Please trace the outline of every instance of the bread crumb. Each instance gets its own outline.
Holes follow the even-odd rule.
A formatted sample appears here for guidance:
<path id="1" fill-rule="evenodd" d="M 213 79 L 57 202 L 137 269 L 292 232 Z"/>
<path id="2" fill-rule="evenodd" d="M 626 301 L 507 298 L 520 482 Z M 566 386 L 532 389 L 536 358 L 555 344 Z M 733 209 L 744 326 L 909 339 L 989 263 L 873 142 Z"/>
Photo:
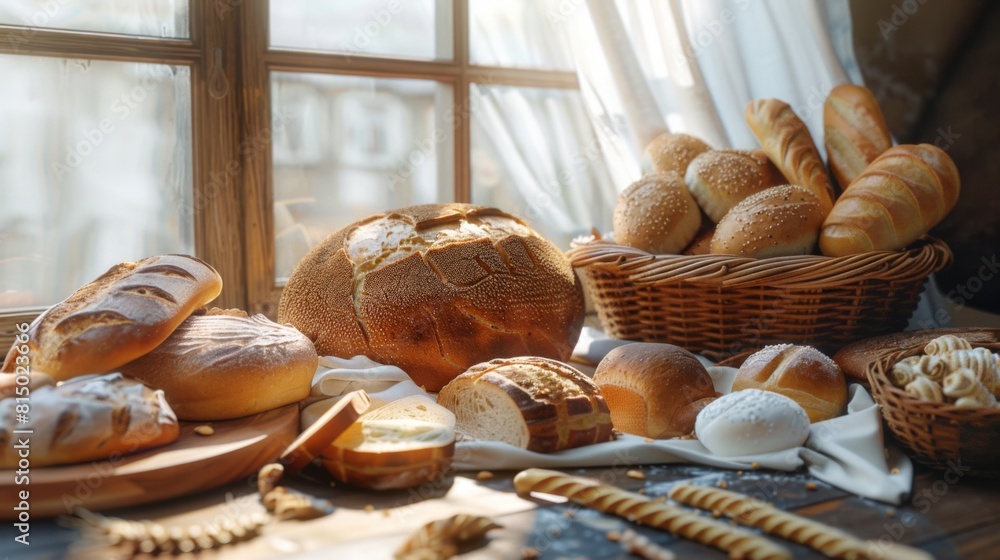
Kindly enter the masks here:
<path id="1" fill-rule="evenodd" d="M 744 471 L 740 470 L 741 471 L 737 471 L 737 476 L 742 477 L 744 475 Z"/>
<path id="2" fill-rule="evenodd" d="M 604 534 L 608 541 L 615 542 L 619 542 L 621 539 L 621 532 L 617 531 L 608 531 Z"/>
<path id="3" fill-rule="evenodd" d="M 645 494 L 645 488 L 642 488 L 638 490 L 637 493 L 641 494 Z"/>
<path id="4" fill-rule="evenodd" d="M 381 510 L 381 512 L 385 517 L 389 517 L 391 513 L 391 511 L 389 508 L 385 508 Z"/>
<path id="5" fill-rule="evenodd" d="M 522 559 L 527 560 L 532 560 L 536 559 L 540 556 L 540 552 L 534 548 L 526 548 L 521 551 L 521 555 Z"/>
<path id="6" fill-rule="evenodd" d="M 892 508 L 887 508 L 885 512 L 886 516 L 891 518 L 895 516 L 895 510 Z"/>
<path id="7" fill-rule="evenodd" d="M 638 470 L 631 469 L 626 472 L 626 476 L 629 478 L 643 480 L 646 478 L 645 474 Z"/>
<path id="8" fill-rule="evenodd" d="M 759 469 L 760 467 L 759 463 L 755 462 L 751 462 L 751 468 L 757 470 L 755 469 Z"/>
<path id="9" fill-rule="evenodd" d="M 724 480 L 722 480 L 717 483 L 717 487 L 725 489 L 728 488 L 728 483 Z"/>
<path id="10" fill-rule="evenodd" d="M 890 470 L 890 474 L 891 474 L 895 475 L 900 473 L 900 469 L 895 467 Z"/>
<path id="11" fill-rule="evenodd" d="M 374 512 L 375 508 L 372 504 L 368 504 L 364 506 L 364 510 L 369 513 Z"/>
<path id="12" fill-rule="evenodd" d="M 573 510 L 564 510 L 563 515 L 568 518 L 574 518 L 575 516 L 575 511 Z"/>
<path id="13" fill-rule="evenodd" d="M 480 481 L 484 481 L 490 479 L 494 477 L 493 473 L 489 471 L 484 470 L 477 472 L 476 479 Z"/>
<path id="14" fill-rule="evenodd" d="M 552 528 L 549 532 L 550 536 L 554 538 L 557 538 L 561 536 L 561 532 L 560 529 L 556 528 Z"/>
<path id="15" fill-rule="evenodd" d="M 816 483 L 812 482 L 808 482 L 805 486 L 807 490 L 814 491 L 818 489 L 818 487 Z"/>
<path id="16" fill-rule="evenodd" d="M 206 436 L 210 436 L 215 433 L 214 429 L 210 426 L 206 425 L 200 425 L 194 428 L 194 432 L 199 435 Z"/>
<path id="17" fill-rule="evenodd" d="M 652 443 L 656 441 L 652 438 L 647 437 L 643 439 L 645 443 Z"/>

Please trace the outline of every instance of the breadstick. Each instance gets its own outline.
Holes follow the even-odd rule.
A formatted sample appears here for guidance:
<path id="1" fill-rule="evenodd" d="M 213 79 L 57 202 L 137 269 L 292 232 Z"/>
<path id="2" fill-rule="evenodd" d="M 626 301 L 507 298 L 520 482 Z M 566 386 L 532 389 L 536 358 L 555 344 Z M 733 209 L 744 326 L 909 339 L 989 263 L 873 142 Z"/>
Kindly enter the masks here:
<path id="1" fill-rule="evenodd" d="M 532 468 L 520 472 L 514 479 L 514 486 L 519 494 L 527 495 L 533 492 L 547 493 L 565 497 L 575 503 L 624 518 L 635 523 L 666 530 L 676 535 L 726 551 L 731 558 L 756 559 L 791 559 L 791 554 L 788 550 L 752 533 L 698 515 L 682 508 L 651 500 L 645 496 L 625 491 L 619 488 L 588 479 L 564 474 L 556 471 Z"/>
<path id="2" fill-rule="evenodd" d="M 890 559 L 922 559 L 931 557 L 922 551 L 897 544 L 887 548 L 874 541 L 865 541 L 827 525 L 776 508 L 762 501 L 739 493 L 711 487 L 699 487 L 688 484 L 678 484 L 672 488 L 669 498 L 677 502 L 726 515 L 743 525 L 759 528 L 766 532 L 812 548 L 831 558 L 856 559 L 875 557 Z"/>

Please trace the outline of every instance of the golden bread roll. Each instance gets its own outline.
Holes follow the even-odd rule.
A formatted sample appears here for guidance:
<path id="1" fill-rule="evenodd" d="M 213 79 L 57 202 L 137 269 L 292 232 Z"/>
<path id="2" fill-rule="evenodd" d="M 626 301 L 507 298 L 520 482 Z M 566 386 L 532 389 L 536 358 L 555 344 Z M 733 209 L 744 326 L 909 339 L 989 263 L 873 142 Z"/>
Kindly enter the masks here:
<path id="1" fill-rule="evenodd" d="M 238 310 L 225 311 L 214 308 L 206 313 L 193 315 L 183 322 L 166 341 L 150 353 L 121 367 L 121 372 L 137 379 L 155 389 L 162 389 L 179 419 L 190 421 L 222 420 L 252 415 L 304 400 L 309 394 L 318 359 L 313 343 L 295 328 L 275 323 L 260 314 L 249 318 L 246 313 Z"/>
<path id="2" fill-rule="evenodd" d="M 960 180 L 957 168 L 945 152 L 930 144 L 895 146 L 886 151 L 872 162 L 847 188 L 823 223 L 819 244 L 824 255 L 839 256 L 882 250 L 896 250 L 911 244 L 937 224 L 951 211 L 957 201 L 960 189 Z"/>
<path id="3" fill-rule="evenodd" d="M 748 389 L 759 389 L 784 395 L 798 403 L 806 412 L 811 423 L 838 417 L 846 404 L 847 388 L 843 373 L 833 360 L 812 347 L 784 344 L 766 347 L 749 357 L 739 369 L 733 384 L 733 392 Z"/>
<path id="4" fill-rule="evenodd" d="M 675 173 L 648 175 L 626 188 L 619 196 L 613 217 L 614 236 L 617 243 L 633 247 L 657 254 L 679 254 L 694 238 L 701 224 L 701 214 L 696 202 L 680 176 Z"/>
<path id="5" fill-rule="evenodd" d="M 697 413 L 717 396 L 712 379 L 703 365 L 691 352 L 671 344 L 635 343 L 614 348 L 599 364 L 593 378 L 609 408 L 613 425 L 620 431 L 649 438 L 664 439 L 690 434 L 693 430 Z"/>
<path id="6" fill-rule="evenodd" d="M 489 441 L 500 441 L 535 452 L 546 453 L 608 441 L 612 436 L 612 423 L 607 405 L 593 381 L 572 367 L 557 361 L 534 357 L 519 357 L 495 360 L 475 366 L 453 380 L 440 391 L 437 402 L 455 414 L 459 431 L 475 439 Z"/>
<path id="7" fill-rule="evenodd" d="M 711 253 L 760 258 L 808 254 L 812 253 L 825 215 L 821 204 L 811 192 L 793 185 L 784 185 L 771 188 L 746 198 L 730 210 L 718 224 L 710 246 Z"/>
<path id="8" fill-rule="evenodd" d="M 30 439 L 30 467 L 40 467 L 101 460 L 115 457 L 173 442 L 179 435 L 178 421 L 165 399 L 162 391 L 155 391 L 134 380 L 123 377 L 120 373 L 79 377 L 57 387 L 49 385 L 36 388 L 30 395 L 30 412 L 27 423 L 20 423 L 16 418 L 17 397 L 10 397 L 0 401 L 0 468 L 17 468 L 20 460 L 17 444 L 19 439 Z M 32 430 L 31 436 L 16 434 L 12 430 Z"/>
<path id="9" fill-rule="evenodd" d="M 745 119 L 764 150 L 790 184 L 805 188 L 814 194 L 820 202 L 825 214 L 832 208 L 836 195 L 820 155 L 806 126 L 786 103 L 776 99 L 758 99 L 749 103 L 745 110 Z"/>
<path id="10" fill-rule="evenodd" d="M 656 174 L 674 172 L 683 177 L 689 165 L 698 155 L 711 149 L 709 145 L 694 136 L 681 133 L 664 133 L 652 140 L 644 149 L 642 166 L 645 174 Z"/>
<path id="11" fill-rule="evenodd" d="M 80 288 L 66 300 L 51 307 L 30 324 L 28 346 L 31 369 L 48 373 L 58 380 L 65 380 L 78 375 L 108 372 L 151 351 L 166 339 L 176 327 L 194 311 L 218 296 L 222 287 L 222 279 L 212 267 L 197 258 L 181 255 L 164 255 L 116 265 L 99 278 Z M 7 355 L 2 372 L 14 372 L 20 345 L 15 344 Z"/>
<path id="12" fill-rule="evenodd" d="M 892 146 L 892 139 L 882 113 L 872 93 L 866 87 L 847 83 L 840 85 L 832 89 L 824 105 L 824 135 L 829 167 L 837 182 L 843 190 L 873 161 Z"/>
<path id="13" fill-rule="evenodd" d="M 303 258 L 289 279 L 280 299 L 278 321 L 293 325 L 313 341 L 319 354 L 346 357 L 364 355 L 380 363 L 398 366 L 429 391 L 436 391 L 471 366 L 496 357 L 530 355 L 568 359 L 582 328 L 584 303 L 581 285 L 563 253 L 520 220 L 497 209 L 458 203 L 414 206 L 369 217 L 335 232 Z"/>
<path id="14" fill-rule="evenodd" d="M 784 178 L 769 159 L 763 150 L 719 150 L 705 152 L 698 156 L 689 166 L 685 178 L 685 182 L 699 206 L 713 222 L 718 223 L 727 212 L 745 198 L 771 187 L 786 183 Z"/>

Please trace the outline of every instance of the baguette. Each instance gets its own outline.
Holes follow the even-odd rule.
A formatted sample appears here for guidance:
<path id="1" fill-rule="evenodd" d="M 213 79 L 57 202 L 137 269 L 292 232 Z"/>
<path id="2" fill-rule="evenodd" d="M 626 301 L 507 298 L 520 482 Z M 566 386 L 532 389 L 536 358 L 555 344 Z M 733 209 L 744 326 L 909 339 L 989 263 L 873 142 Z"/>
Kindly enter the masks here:
<path id="1" fill-rule="evenodd" d="M 892 139 L 881 111 L 872 93 L 865 87 L 852 84 L 842 84 L 832 89 L 824 105 L 824 131 L 825 143 L 830 170 L 840 187 L 844 190 L 873 161 L 892 146 Z"/>
<path id="2" fill-rule="evenodd" d="M 922 560 L 933 558 L 924 552 L 910 547 L 896 544 L 886 547 L 879 542 L 862 540 L 832 527 L 776 508 L 760 500 L 738 493 L 717 488 L 699 487 L 684 483 L 673 486 L 669 494 L 670 499 L 683 504 L 726 515 L 741 525 L 759 528 L 766 533 L 779 536 L 814 549 L 828 557 L 851 560 L 865 558 L 883 558 L 891 560 L 918 559 Z"/>
<path id="3" fill-rule="evenodd" d="M 771 160 L 790 183 L 805 188 L 814 194 L 821 203 L 824 214 L 830 210 L 836 197 L 833 187 L 822 160 L 806 126 L 786 103 L 776 99 L 758 99 L 749 103 L 745 110 L 745 118 L 752 131 Z"/>
<path id="4" fill-rule="evenodd" d="M 575 503 L 624 518 L 632 522 L 668 531 L 681 537 L 726 551 L 731 558 L 758 559 L 792 559 L 790 552 L 786 549 L 752 533 L 698 515 L 691 511 L 651 500 L 645 496 L 633 493 L 589 479 L 568 475 L 555 471 L 532 468 L 522 471 L 514 477 L 514 486 L 519 495 L 526 496 L 533 492 L 545 493 L 564 497 Z"/>
<path id="5" fill-rule="evenodd" d="M 65 380 L 78 375 L 109 372 L 151 351 L 159 345 L 194 311 L 219 295 L 223 281 L 211 266 L 194 257 L 179 255 L 164 255 L 116 265 L 99 278 L 79 289 L 66 300 L 50 308 L 31 323 L 29 330 L 28 352 L 32 369 L 48 373 L 58 380 Z M 14 372 L 19 347 L 16 343 L 7 356 L 2 372 Z"/>
<path id="6" fill-rule="evenodd" d="M 951 159 L 945 152 L 930 144 L 895 146 L 885 152 L 871 163 L 866 170 L 851 183 L 824 221 L 818 242 L 824 255 L 841 256 L 879 250 L 896 250 L 911 244 L 942 220 L 957 202 L 960 186 L 958 171 Z"/>

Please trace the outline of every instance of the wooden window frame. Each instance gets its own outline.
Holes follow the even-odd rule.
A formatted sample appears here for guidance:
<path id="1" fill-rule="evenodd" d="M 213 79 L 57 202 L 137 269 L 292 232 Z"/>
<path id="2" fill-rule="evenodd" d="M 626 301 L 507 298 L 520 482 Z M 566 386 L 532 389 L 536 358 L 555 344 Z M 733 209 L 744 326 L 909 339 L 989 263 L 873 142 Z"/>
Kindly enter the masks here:
<path id="1" fill-rule="evenodd" d="M 0 54 L 181 65 L 191 68 L 192 142 L 195 255 L 212 264 L 224 279 L 224 289 L 213 305 L 240 308 L 275 318 L 281 289 L 275 280 L 271 130 L 270 72 L 279 71 L 431 80 L 451 87 L 454 110 L 468 107 L 471 84 L 559 89 L 579 89 L 575 72 L 479 65 L 469 63 L 469 0 L 451 1 L 451 60 L 415 60 L 377 56 L 269 48 L 268 0 L 189 0 L 189 39 L 172 39 L 0 24 Z M 454 201 L 471 201 L 471 119 L 455 119 L 454 136 Z M 9 348 L 19 323 L 31 322 L 44 308 L 0 310 L 0 349 Z M 229 89 L 224 96 L 209 95 L 210 73 L 222 71 Z M 221 55 L 221 69 L 212 67 Z"/>

